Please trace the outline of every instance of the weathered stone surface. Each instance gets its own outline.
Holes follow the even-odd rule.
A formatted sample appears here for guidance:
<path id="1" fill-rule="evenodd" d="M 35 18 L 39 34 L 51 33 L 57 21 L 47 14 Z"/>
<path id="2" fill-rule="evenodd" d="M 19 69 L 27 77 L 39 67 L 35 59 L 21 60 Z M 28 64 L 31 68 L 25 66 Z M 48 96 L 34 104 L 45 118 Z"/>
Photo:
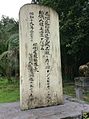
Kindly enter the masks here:
<path id="1" fill-rule="evenodd" d="M 79 75 L 83 77 L 89 77 L 89 62 L 86 63 L 86 64 L 79 66 Z"/>
<path id="2" fill-rule="evenodd" d="M 82 112 L 89 112 L 89 105 L 82 101 L 80 101 L 76 99 L 73 98 L 72 100 L 71 97 L 67 97 L 66 100 L 65 100 L 63 105 L 54 106 L 42 108 L 35 109 L 31 109 L 27 111 L 21 111 L 20 108 L 19 102 L 11 103 L 5 103 L 0 104 L 0 119 L 81 119 L 80 117 L 82 116 Z M 73 101 L 75 102 L 72 102 Z"/>
<path id="3" fill-rule="evenodd" d="M 20 35 L 20 102 L 21 108 L 22 110 L 31 108 L 40 107 L 44 106 L 55 105 L 63 103 L 62 84 L 61 69 L 60 50 L 59 28 L 59 20 L 58 15 L 55 11 L 50 8 L 42 6 L 31 4 L 26 4 L 28 5 L 24 5 L 20 10 L 20 31 L 19 29 Z"/>
<path id="4" fill-rule="evenodd" d="M 87 91 L 89 91 L 89 77 L 77 77 L 73 80 L 75 80 L 75 85 L 76 97 L 79 99 L 83 99 L 83 94 Z"/>
<path id="5" fill-rule="evenodd" d="M 78 77 L 74 78 L 75 82 L 75 85 L 78 86 L 85 88 L 89 88 L 89 77 Z"/>

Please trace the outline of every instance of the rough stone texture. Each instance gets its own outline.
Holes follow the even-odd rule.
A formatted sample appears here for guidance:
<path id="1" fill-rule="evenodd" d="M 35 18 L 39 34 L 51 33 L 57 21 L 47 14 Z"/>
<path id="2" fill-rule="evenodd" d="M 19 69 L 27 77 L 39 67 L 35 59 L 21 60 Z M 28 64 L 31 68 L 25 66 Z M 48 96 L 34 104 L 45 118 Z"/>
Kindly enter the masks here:
<path id="1" fill-rule="evenodd" d="M 50 8 L 42 6 L 31 4 L 26 4 L 28 5 L 24 5 L 20 10 L 20 31 L 19 29 L 20 35 L 20 102 L 21 108 L 22 110 L 31 108 L 47 106 L 60 104 L 63 103 L 62 85 L 61 68 L 60 48 L 59 29 L 59 20 L 58 15 L 55 11 Z"/>
<path id="2" fill-rule="evenodd" d="M 20 108 L 19 102 L 12 103 L 8 103 L 0 104 L 0 119 L 81 119 L 82 112 L 89 112 L 89 105 L 82 101 L 80 101 L 76 99 L 68 97 L 67 96 L 65 102 L 64 100 L 64 105 L 53 106 L 49 107 L 35 109 L 31 109 L 26 111 L 21 111 Z"/>
<path id="3" fill-rule="evenodd" d="M 83 99 L 83 97 L 84 93 L 88 91 L 89 89 L 89 77 L 77 77 L 73 80 L 75 80 L 75 84 L 76 96 L 78 99 Z"/>
<path id="4" fill-rule="evenodd" d="M 79 66 L 79 72 L 80 76 L 85 77 L 89 77 L 89 62 L 86 63 L 86 64 Z"/>

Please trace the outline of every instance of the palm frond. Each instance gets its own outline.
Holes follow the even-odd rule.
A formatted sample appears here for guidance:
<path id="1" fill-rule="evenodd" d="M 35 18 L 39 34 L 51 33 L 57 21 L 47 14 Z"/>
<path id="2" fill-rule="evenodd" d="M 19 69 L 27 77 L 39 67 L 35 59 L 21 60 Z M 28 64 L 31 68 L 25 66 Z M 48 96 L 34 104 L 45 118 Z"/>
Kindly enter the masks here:
<path id="1" fill-rule="evenodd" d="M 3 52 L 0 56 L 0 61 L 5 55 L 6 57 L 6 55 L 11 53 L 11 51 L 7 51 Z"/>

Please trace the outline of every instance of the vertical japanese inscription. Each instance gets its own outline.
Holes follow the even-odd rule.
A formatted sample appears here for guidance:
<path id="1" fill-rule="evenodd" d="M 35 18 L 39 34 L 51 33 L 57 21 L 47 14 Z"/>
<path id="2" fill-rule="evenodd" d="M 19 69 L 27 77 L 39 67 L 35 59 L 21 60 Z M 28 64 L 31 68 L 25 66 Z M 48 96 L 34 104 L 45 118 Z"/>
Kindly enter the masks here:
<path id="1" fill-rule="evenodd" d="M 47 10 L 47 12 L 45 12 L 45 60 L 46 68 L 45 66 L 46 70 L 46 76 L 47 86 L 48 92 L 47 96 L 47 100 L 49 103 L 51 99 L 50 90 L 50 14 Z"/>
<path id="2" fill-rule="evenodd" d="M 29 88 L 30 92 L 29 99 L 31 102 L 34 98 L 33 95 L 34 81 L 34 73 L 33 60 L 33 54 L 31 53 L 29 53 L 29 60 L 28 65 L 29 79 L 30 84 Z M 30 28 L 29 26 L 30 34 L 29 33 L 30 36 L 30 41 L 33 42 L 34 28 L 34 12 L 30 12 L 29 15 L 29 24 Z M 31 52 L 31 51 L 30 50 L 30 52 Z"/>
<path id="3" fill-rule="evenodd" d="M 33 43 L 33 62 L 34 68 L 34 72 L 39 72 L 38 67 L 38 48 L 37 43 Z"/>
<path id="4" fill-rule="evenodd" d="M 30 33 L 30 40 L 33 41 L 34 28 L 34 12 L 30 12 L 29 14 L 30 20 L 29 18 L 30 25 L 30 29 L 29 27 Z"/>
<path id="5" fill-rule="evenodd" d="M 40 49 L 43 50 L 44 50 L 44 11 L 41 11 L 40 9 L 38 17 L 39 19 L 39 28 L 40 40 Z"/>
<path id="6" fill-rule="evenodd" d="M 39 13 L 38 17 L 39 19 L 39 27 L 40 41 L 40 48 L 41 46 L 40 50 L 44 50 L 45 60 L 45 68 L 46 74 L 47 88 L 48 91 L 47 96 L 47 100 L 49 103 L 51 98 L 50 91 L 50 14 L 47 10 L 46 12 L 42 10 L 40 10 Z"/>
<path id="7" fill-rule="evenodd" d="M 33 86 L 34 80 L 34 76 L 33 63 L 33 58 L 31 53 L 29 53 L 29 60 L 28 67 L 29 75 L 30 87 L 29 86 L 30 93 L 29 98 L 32 102 L 33 98 Z"/>
<path id="8" fill-rule="evenodd" d="M 30 40 L 32 44 L 32 50 L 28 52 L 32 52 L 30 53 L 29 54 L 29 60 L 28 67 L 29 75 L 30 87 L 29 89 L 30 91 L 29 99 L 31 102 L 34 98 L 33 94 L 34 82 L 35 73 L 38 72 L 39 72 L 38 67 L 38 44 L 33 42 L 35 41 L 33 40 L 34 38 L 33 39 L 34 33 L 34 12 L 31 12 L 29 13 L 30 17 L 29 21 L 30 25 L 30 29 L 29 27 L 30 33 Z"/>

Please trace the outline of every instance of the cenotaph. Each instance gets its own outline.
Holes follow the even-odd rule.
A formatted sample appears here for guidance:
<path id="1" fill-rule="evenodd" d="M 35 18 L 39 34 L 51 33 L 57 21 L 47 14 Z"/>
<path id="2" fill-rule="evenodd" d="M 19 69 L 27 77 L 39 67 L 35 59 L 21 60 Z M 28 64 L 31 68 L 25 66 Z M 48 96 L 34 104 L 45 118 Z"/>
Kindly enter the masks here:
<path id="1" fill-rule="evenodd" d="M 62 104 L 63 102 L 62 82 L 61 65 L 60 43 L 59 30 L 59 21 L 58 14 L 52 9 L 48 7 L 34 4 L 27 4 L 23 6 L 22 6 L 20 10 L 19 17 L 19 28 L 20 48 L 20 106 L 22 110 L 24 110 L 32 108 L 49 106 L 54 105 Z"/>

